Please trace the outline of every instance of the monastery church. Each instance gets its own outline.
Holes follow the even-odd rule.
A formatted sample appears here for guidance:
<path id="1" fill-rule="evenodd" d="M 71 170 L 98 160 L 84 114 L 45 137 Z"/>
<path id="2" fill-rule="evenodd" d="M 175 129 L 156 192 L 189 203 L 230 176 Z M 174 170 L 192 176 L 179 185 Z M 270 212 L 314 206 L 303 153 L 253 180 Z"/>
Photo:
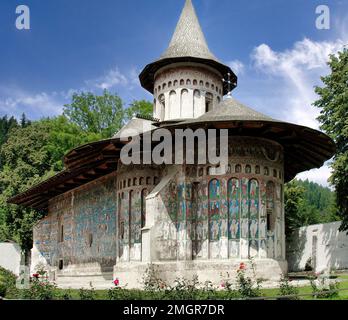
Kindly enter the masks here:
<path id="1" fill-rule="evenodd" d="M 145 67 L 139 77 L 142 87 L 154 95 L 154 118 L 135 117 L 113 137 L 76 148 L 64 157 L 65 169 L 53 177 L 11 199 L 12 203 L 44 212 L 46 216 L 35 225 L 31 263 L 32 273 L 38 264 L 44 264 L 50 271 L 50 276 L 59 284 L 71 284 L 100 279 L 108 283 L 117 278 L 129 288 L 141 287 L 144 274 L 150 263 L 155 266 L 161 279 L 170 283 L 180 276 L 189 279 L 197 275 L 200 282 L 211 281 L 215 284 L 221 284 L 221 275 L 236 272 L 240 262 L 253 258 L 258 277 L 274 280 L 287 273 L 287 265 L 285 248 L 284 185 L 301 172 L 320 167 L 335 154 L 335 143 L 323 133 L 306 127 L 273 119 L 246 106 L 234 99 L 230 93 L 237 87 L 237 77 L 230 67 L 219 61 L 209 49 L 191 0 L 187 0 L 168 48 L 158 59 Z M 189 164 L 175 165 L 138 164 L 124 165 L 120 158 L 121 150 L 128 143 L 120 136 L 128 129 L 137 130 L 140 140 L 144 135 L 144 125 L 152 132 L 166 127 L 174 136 L 175 129 L 226 129 L 228 133 L 228 165 L 222 176 L 214 165 Z"/>

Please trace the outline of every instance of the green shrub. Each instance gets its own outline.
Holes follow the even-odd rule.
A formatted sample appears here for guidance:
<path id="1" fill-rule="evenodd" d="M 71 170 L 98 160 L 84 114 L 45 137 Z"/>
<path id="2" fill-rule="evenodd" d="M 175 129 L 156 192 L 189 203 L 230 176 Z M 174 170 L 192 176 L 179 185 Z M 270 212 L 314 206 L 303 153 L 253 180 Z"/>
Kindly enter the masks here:
<path id="1" fill-rule="evenodd" d="M 62 291 L 59 297 L 60 300 L 73 300 L 71 289 L 70 291 L 69 289 L 67 290 Z"/>
<path id="2" fill-rule="evenodd" d="M 95 290 L 92 285 L 90 285 L 90 289 L 84 289 L 82 287 L 79 291 L 79 296 L 81 300 L 96 300 L 96 294 Z"/>
<path id="3" fill-rule="evenodd" d="M 4 297 L 3 298 L 6 296 L 7 288 L 5 284 L 0 282 L 0 297 Z"/>
<path id="4" fill-rule="evenodd" d="M 291 300 L 297 300 L 299 299 L 298 295 L 299 293 L 299 289 L 290 284 L 290 282 L 288 278 L 282 277 L 280 281 L 280 295 L 283 296 L 292 296 L 290 295 L 294 296 L 287 299 Z"/>
<path id="5" fill-rule="evenodd" d="M 12 298 L 16 297 L 17 293 L 16 283 L 16 279 L 17 277 L 11 272 L 1 267 L 0 268 L 0 296 L 8 298 Z"/>
<path id="6" fill-rule="evenodd" d="M 57 288 L 56 284 L 52 283 L 51 283 L 46 279 L 39 279 L 33 278 L 30 284 L 30 288 L 21 290 L 20 293 L 22 299 L 31 300 L 53 300 L 58 297 L 57 292 Z"/>
<path id="7" fill-rule="evenodd" d="M 251 298 L 260 297 L 261 295 L 261 284 L 262 280 L 258 279 L 256 279 L 256 274 L 255 267 L 254 263 L 252 259 L 250 259 L 252 270 L 255 278 L 251 278 L 246 275 L 247 266 L 243 263 L 241 263 L 238 270 L 237 271 L 237 288 L 241 298 Z"/>
<path id="8" fill-rule="evenodd" d="M 324 299 L 337 298 L 339 295 L 339 283 L 335 281 L 331 281 L 328 277 L 323 276 L 321 277 L 320 277 L 316 280 L 311 280 L 311 288 L 312 286 L 313 297 L 320 299 Z"/>

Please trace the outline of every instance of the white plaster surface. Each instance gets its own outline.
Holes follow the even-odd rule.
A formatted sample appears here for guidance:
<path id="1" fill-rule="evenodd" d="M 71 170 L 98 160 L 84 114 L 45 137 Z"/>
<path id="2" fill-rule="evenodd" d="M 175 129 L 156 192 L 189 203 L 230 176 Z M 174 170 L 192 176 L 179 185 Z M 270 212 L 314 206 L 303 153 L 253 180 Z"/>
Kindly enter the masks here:
<path id="1" fill-rule="evenodd" d="M 334 222 L 334 223 L 315 225 L 301 228 L 297 230 L 292 238 L 289 242 L 287 251 L 289 267 L 289 271 L 304 271 L 307 261 L 312 260 L 313 267 L 317 273 L 328 270 L 339 270 L 348 269 L 348 237 L 346 232 L 339 232 L 339 228 L 342 222 Z M 315 240 L 313 244 L 314 237 L 317 237 L 317 244 L 315 247 Z"/>
<path id="2" fill-rule="evenodd" d="M 0 266 L 14 273 L 14 274 L 19 275 L 20 264 L 21 260 L 21 254 L 19 245 L 12 243 L 0 243 Z"/>

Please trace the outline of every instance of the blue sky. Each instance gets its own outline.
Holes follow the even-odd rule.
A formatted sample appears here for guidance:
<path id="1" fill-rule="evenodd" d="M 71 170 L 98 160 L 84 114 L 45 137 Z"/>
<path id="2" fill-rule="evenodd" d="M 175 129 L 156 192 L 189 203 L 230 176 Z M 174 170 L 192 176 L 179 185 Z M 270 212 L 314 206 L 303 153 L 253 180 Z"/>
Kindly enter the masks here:
<path id="1" fill-rule="evenodd" d="M 60 114 L 64 104 L 69 102 L 72 91 L 88 90 L 98 93 L 104 88 L 117 93 L 129 104 L 133 99 L 153 99 L 150 95 L 139 86 L 138 74 L 145 65 L 159 57 L 168 45 L 183 6 L 184 0 L 38 0 L 0 0 L 0 115 L 7 114 L 19 117 L 24 111 L 31 120 Z M 233 92 L 236 98 L 256 109 L 273 117 L 319 128 L 315 119 L 319 112 L 310 106 L 316 98 L 312 88 L 320 83 L 320 77 L 328 72 L 326 65 L 328 55 L 342 49 L 344 44 L 348 44 L 348 0 L 317 1 L 313 0 L 193 0 L 204 32 L 211 50 L 223 63 L 230 64 L 239 76 L 239 87 Z M 31 30 L 16 30 L 16 6 L 24 4 L 30 8 Z M 315 12 L 317 5 L 329 5 L 331 22 L 330 30 L 318 30 L 315 23 L 318 16 Z M 330 170 L 325 167 L 319 171 L 312 171 L 301 176 L 325 184 Z"/>

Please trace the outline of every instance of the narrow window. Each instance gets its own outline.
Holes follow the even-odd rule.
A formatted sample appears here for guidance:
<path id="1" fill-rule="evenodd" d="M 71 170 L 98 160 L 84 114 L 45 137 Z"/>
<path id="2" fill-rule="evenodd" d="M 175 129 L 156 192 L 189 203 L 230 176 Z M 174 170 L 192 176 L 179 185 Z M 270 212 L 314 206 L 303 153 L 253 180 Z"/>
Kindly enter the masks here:
<path id="1" fill-rule="evenodd" d="M 205 108 L 206 113 L 212 110 L 213 110 L 213 95 L 211 93 L 207 93 L 206 96 Z"/>
<path id="2" fill-rule="evenodd" d="M 60 243 L 64 242 L 64 225 L 61 225 L 60 228 L 59 241 Z"/>
<path id="3" fill-rule="evenodd" d="M 221 235 L 220 225 L 221 223 L 220 210 L 220 181 L 216 179 L 213 180 L 209 182 L 209 229 L 210 233 L 209 237 L 210 241 L 217 241 L 220 239 Z"/>
<path id="4" fill-rule="evenodd" d="M 239 165 L 236 165 L 235 169 L 235 173 L 241 173 L 242 169 L 241 165 L 237 164 Z"/>
<path id="5" fill-rule="evenodd" d="M 144 228 L 146 224 L 146 205 L 147 189 L 143 189 L 141 193 L 141 227 Z"/>

